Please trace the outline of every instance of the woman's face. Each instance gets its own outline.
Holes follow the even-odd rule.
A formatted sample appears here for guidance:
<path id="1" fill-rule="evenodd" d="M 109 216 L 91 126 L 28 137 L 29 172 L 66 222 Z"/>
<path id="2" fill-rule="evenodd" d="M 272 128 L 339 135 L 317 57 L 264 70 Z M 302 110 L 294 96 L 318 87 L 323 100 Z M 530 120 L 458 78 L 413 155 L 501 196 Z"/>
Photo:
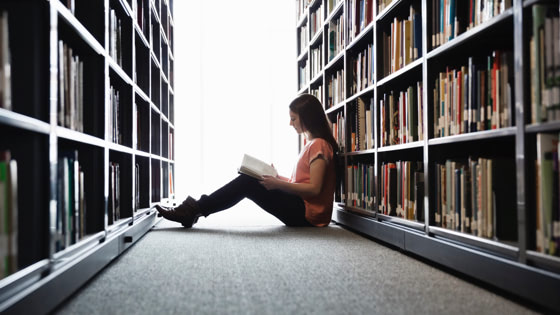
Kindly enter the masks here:
<path id="1" fill-rule="evenodd" d="M 299 115 L 290 110 L 289 112 L 290 118 L 290 126 L 293 126 L 297 133 L 298 134 L 300 134 L 304 132 L 304 130 L 299 118 Z"/>

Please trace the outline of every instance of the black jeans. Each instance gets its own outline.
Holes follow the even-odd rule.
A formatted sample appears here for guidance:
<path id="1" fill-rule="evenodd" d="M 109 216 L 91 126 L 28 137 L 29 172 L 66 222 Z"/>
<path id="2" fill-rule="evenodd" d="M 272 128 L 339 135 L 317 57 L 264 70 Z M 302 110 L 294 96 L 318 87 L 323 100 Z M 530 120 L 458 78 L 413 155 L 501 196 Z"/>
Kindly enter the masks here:
<path id="1" fill-rule="evenodd" d="M 258 180 L 249 176 L 241 174 L 236 178 L 216 191 L 209 195 L 202 195 L 198 203 L 203 215 L 207 216 L 214 213 L 230 208 L 246 197 L 250 199 L 263 209 L 277 218 L 288 226 L 312 226 L 305 218 L 305 205 L 303 199 L 297 195 L 278 190 L 268 190 L 260 184 Z"/>

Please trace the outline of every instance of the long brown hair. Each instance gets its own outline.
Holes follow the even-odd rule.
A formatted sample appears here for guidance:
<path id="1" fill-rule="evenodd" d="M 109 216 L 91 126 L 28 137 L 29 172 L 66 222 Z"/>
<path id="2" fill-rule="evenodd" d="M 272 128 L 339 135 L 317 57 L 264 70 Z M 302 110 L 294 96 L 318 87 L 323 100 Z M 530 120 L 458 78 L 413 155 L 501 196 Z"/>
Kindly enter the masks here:
<path id="1" fill-rule="evenodd" d="M 299 116 L 299 119 L 305 130 L 311 133 L 314 137 L 323 139 L 330 144 L 335 155 L 339 152 L 338 143 L 334 138 L 329 123 L 328 119 L 323 109 L 321 102 L 313 95 L 304 93 L 296 97 L 289 105 L 290 110 Z"/>

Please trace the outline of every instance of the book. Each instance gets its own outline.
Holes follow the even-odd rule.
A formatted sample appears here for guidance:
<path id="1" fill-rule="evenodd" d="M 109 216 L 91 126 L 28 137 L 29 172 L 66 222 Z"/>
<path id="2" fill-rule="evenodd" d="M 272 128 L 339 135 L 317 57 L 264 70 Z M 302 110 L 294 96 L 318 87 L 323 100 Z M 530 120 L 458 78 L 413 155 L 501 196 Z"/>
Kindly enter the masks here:
<path id="1" fill-rule="evenodd" d="M 263 179 L 263 176 L 271 176 L 275 177 L 279 175 L 278 174 L 275 168 L 268 164 L 254 157 L 247 154 L 244 154 L 241 164 L 238 170 L 239 173 L 247 175 L 257 179 Z"/>
<path id="2" fill-rule="evenodd" d="M 8 13 L 4 11 L 0 13 L 0 108 L 11 110 L 12 109 L 11 82 L 11 63 L 9 34 L 8 23 Z"/>

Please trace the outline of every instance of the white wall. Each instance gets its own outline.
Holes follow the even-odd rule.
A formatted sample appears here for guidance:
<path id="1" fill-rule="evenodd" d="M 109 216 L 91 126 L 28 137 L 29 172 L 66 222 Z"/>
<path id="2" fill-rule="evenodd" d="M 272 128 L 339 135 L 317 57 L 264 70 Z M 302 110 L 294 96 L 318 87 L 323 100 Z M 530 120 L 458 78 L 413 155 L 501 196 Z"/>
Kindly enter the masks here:
<path id="1" fill-rule="evenodd" d="M 177 199 L 183 200 L 188 195 L 198 198 L 202 194 L 211 192 L 237 176 L 237 168 L 245 152 L 273 163 L 282 175 L 289 176 L 297 157 L 297 136 L 289 125 L 288 104 L 297 92 L 295 1 L 249 0 L 184 1 L 174 1 L 175 41 L 175 130 L 176 189 Z"/>

